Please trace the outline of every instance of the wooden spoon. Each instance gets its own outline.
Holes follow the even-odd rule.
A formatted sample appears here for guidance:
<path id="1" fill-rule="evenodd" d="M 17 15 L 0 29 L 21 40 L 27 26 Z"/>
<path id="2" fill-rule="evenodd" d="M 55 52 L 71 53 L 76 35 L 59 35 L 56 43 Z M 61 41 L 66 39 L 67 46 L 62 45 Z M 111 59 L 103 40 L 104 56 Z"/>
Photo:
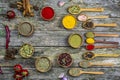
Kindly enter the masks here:
<path id="1" fill-rule="evenodd" d="M 91 38 L 93 38 L 97 36 L 100 37 L 119 37 L 119 34 L 110 34 L 106 33 L 108 34 L 102 33 L 98 33 L 92 32 L 88 32 L 84 34 L 86 35 L 84 36 Z"/>
<path id="2" fill-rule="evenodd" d="M 72 14 L 78 14 L 83 11 L 92 12 L 103 12 L 104 10 L 104 8 L 82 8 L 78 5 L 72 5 L 74 6 L 70 6 L 68 9 L 68 12 Z"/>
<path id="3" fill-rule="evenodd" d="M 96 27 L 116 27 L 118 25 L 115 23 L 103 24 L 96 24 L 89 20 L 85 21 L 87 22 L 83 22 L 82 27 L 86 29 L 92 29 Z"/>
<path id="4" fill-rule="evenodd" d="M 120 56 L 119 54 L 96 54 L 92 52 L 87 52 L 83 54 L 83 58 L 89 60 L 94 59 L 96 57 L 114 57 L 115 58 Z"/>
<path id="5" fill-rule="evenodd" d="M 72 68 L 69 70 L 69 74 L 72 76 L 80 76 L 82 74 L 104 74 L 104 72 L 91 72 L 83 71 L 79 68 Z"/>
<path id="6" fill-rule="evenodd" d="M 98 19 L 109 18 L 109 16 L 88 16 L 84 14 L 80 14 L 78 17 L 78 20 L 81 21 L 87 21 L 89 19 L 96 19 L 94 18 Z"/>
<path id="7" fill-rule="evenodd" d="M 109 44 L 113 44 L 118 45 L 120 43 L 118 42 L 111 41 L 101 40 L 97 40 L 93 38 L 86 38 L 86 43 L 89 44 L 100 43 Z"/>

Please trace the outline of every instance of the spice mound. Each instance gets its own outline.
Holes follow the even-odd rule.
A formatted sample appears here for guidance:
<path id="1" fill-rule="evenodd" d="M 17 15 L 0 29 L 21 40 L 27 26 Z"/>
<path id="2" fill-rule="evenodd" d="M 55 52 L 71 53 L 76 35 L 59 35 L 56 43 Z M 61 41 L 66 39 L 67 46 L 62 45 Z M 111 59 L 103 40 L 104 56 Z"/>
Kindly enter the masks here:
<path id="1" fill-rule="evenodd" d="M 68 67 L 72 65 L 72 58 L 70 54 L 66 53 L 61 53 L 63 54 L 60 54 L 57 60 L 58 64 L 63 67 Z"/>
<path id="2" fill-rule="evenodd" d="M 54 18 L 55 14 L 55 13 L 52 7 L 47 6 L 47 7 L 42 8 L 41 13 L 40 12 L 41 17 L 45 20 L 52 20 Z"/>
<path id="3" fill-rule="evenodd" d="M 20 55 L 24 58 L 29 58 L 33 55 L 34 51 L 34 49 L 32 45 L 28 44 L 23 44 L 19 51 Z"/>
<path id="4" fill-rule="evenodd" d="M 77 22 L 76 18 L 74 16 L 70 15 L 67 15 L 63 17 L 62 22 L 64 28 L 68 29 L 72 29 L 76 26 Z"/>
<path id="5" fill-rule="evenodd" d="M 77 34 L 73 34 L 69 36 L 68 41 L 69 45 L 74 48 L 80 48 L 81 45 L 82 47 L 83 40 L 81 35 Z"/>
<path id="6" fill-rule="evenodd" d="M 45 57 L 41 57 L 37 59 L 35 63 L 36 69 L 41 72 L 46 72 L 50 70 L 51 68 L 51 60 L 50 62 L 49 58 Z"/>

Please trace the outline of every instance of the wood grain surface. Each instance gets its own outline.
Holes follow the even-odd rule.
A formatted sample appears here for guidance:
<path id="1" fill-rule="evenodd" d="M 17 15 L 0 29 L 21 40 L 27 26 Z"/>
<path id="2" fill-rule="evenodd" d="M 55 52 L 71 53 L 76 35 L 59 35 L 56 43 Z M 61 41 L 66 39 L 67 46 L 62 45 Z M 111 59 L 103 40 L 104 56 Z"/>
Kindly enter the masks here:
<path id="1" fill-rule="evenodd" d="M 23 59 L 17 52 L 16 59 L 14 60 L 4 60 L 5 50 L 5 31 L 4 26 L 0 23 L 0 32 L 4 32 L 4 35 L 0 35 L 0 64 L 2 68 L 4 74 L 0 74 L 0 80 L 14 80 L 13 77 L 14 72 L 12 67 L 16 64 L 20 64 L 29 71 L 30 75 L 25 79 L 28 80 L 59 80 L 58 77 L 61 73 L 65 73 L 65 74 L 69 79 L 70 80 L 120 80 L 120 57 L 116 58 L 97 57 L 94 59 L 89 61 L 94 62 L 102 62 L 111 63 L 111 62 L 115 64 L 114 67 L 106 67 L 94 66 L 86 69 L 82 68 L 80 69 L 87 71 L 102 71 L 106 73 L 103 75 L 94 75 L 84 74 L 78 77 L 71 77 L 68 73 L 68 69 L 76 67 L 80 68 L 78 65 L 79 62 L 84 60 L 86 60 L 82 58 L 82 54 L 86 52 L 85 47 L 86 43 L 84 41 L 84 45 L 82 45 L 82 47 L 78 49 L 74 49 L 69 46 L 68 41 L 67 41 L 70 34 L 75 33 L 81 34 L 83 37 L 83 39 L 85 39 L 84 34 L 88 31 L 93 31 L 97 33 L 113 33 L 120 34 L 120 0 L 63 0 L 61 1 L 65 1 L 65 5 L 62 8 L 57 5 L 59 0 L 30 0 L 31 5 L 36 5 L 39 7 L 39 11 L 34 11 L 35 16 L 33 17 L 23 17 L 22 12 L 16 9 L 10 8 L 9 5 L 11 3 L 16 3 L 16 1 L 21 1 L 19 0 L 0 0 L 0 14 L 6 14 L 5 13 L 9 10 L 13 10 L 16 12 L 17 18 L 14 19 L 9 21 L 4 16 L 0 15 L 0 22 L 8 25 L 11 31 L 10 46 L 10 48 L 18 48 L 18 50 L 23 43 L 28 43 L 34 46 L 35 48 L 35 53 L 32 58 L 27 59 Z M 75 28 L 71 30 L 68 30 L 64 28 L 61 21 L 64 16 L 68 14 L 67 9 L 70 6 L 75 4 L 78 4 L 82 8 L 102 7 L 105 8 L 105 12 L 82 12 L 82 14 L 85 14 L 89 16 L 106 15 L 110 17 L 111 18 L 105 19 L 94 19 L 93 22 L 96 23 L 117 23 L 118 26 L 114 28 L 110 28 L 98 27 L 94 29 L 90 30 L 86 30 L 81 27 L 82 23 L 83 22 L 77 21 L 77 24 Z M 35 68 L 35 57 L 41 56 L 45 56 L 44 55 L 49 57 L 53 64 L 52 69 L 46 73 L 42 73 L 38 72 Z M 61 68 L 56 62 L 57 57 L 59 53 L 63 53 L 66 52 L 71 54 L 74 61 L 74 62 L 70 68 Z M 35 30 L 34 34 L 33 35 L 29 37 L 19 36 L 17 29 L 17 26 L 23 22 L 29 22 L 34 26 Z M 55 18 L 51 21 L 44 21 L 40 16 L 40 11 L 43 6 L 51 6 L 55 11 Z M 117 53 L 115 54 L 120 54 L 120 45 L 119 43 L 119 48 L 113 49 L 96 49 L 91 52 L 98 53 L 112 54 Z M 120 37 L 116 38 L 112 37 L 95 37 L 96 40 L 102 40 L 106 39 L 108 41 L 116 41 L 120 43 Z M 79 15 L 75 15 L 76 18 Z M 98 45 L 100 44 L 95 44 Z"/>

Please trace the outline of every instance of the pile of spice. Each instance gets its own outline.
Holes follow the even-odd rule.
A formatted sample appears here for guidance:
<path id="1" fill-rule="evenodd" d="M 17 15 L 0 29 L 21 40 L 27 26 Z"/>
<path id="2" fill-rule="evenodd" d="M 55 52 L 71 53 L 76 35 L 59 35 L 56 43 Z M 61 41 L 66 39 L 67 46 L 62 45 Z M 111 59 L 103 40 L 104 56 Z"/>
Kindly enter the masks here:
<path id="1" fill-rule="evenodd" d="M 45 20 L 52 20 L 54 18 L 55 14 L 55 13 L 52 7 L 47 6 L 47 7 L 42 8 L 41 13 L 40 12 L 41 17 Z"/>

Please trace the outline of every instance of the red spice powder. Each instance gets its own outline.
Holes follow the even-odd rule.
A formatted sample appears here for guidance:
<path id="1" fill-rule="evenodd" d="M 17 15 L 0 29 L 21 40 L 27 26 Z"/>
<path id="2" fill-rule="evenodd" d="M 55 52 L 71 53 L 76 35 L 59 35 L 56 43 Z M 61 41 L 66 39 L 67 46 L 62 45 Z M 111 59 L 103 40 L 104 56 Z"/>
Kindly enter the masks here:
<path id="1" fill-rule="evenodd" d="M 86 49 L 89 50 L 93 50 L 94 49 L 94 45 L 90 44 L 86 46 Z"/>
<path id="2" fill-rule="evenodd" d="M 41 15 L 44 20 L 49 20 L 53 18 L 54 16 L 54 10 L 50 7 L 44 7 L 41 12 Z"/>

